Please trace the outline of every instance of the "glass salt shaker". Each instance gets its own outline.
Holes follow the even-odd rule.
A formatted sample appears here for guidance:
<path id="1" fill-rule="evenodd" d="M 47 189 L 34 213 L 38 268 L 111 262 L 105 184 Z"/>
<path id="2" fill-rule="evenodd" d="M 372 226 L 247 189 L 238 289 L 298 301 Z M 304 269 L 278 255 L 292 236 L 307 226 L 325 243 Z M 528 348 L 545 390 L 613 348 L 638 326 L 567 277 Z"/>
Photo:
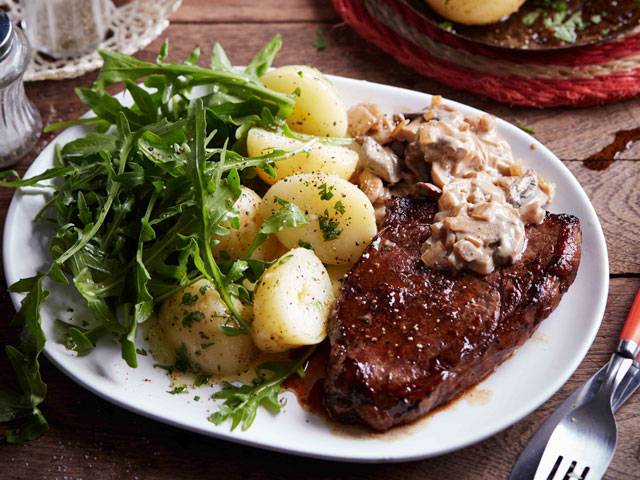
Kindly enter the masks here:
<path id="1" fill-rule="evenodd" d="M 15 29 L 8 16 L 5 12 L 0 11 L 0 168 L 8 166 L 16 162 L 30 150 L 39 136 L 42 128 L 42 122 L 39 112 L 26 96 L 22 79 L 31 58 L 31 50 L 24 34 L 19 29 Z"/>
<path id="2" fill-rule="evenodd" d="M 26 33 L 33 48 L 50 56 L 57 59 L 80 56 L 95 50 L 105 38 L 109 28 L 113 6 L 111 0 L 27 0 L 23 5 L 25 28 Z"/>

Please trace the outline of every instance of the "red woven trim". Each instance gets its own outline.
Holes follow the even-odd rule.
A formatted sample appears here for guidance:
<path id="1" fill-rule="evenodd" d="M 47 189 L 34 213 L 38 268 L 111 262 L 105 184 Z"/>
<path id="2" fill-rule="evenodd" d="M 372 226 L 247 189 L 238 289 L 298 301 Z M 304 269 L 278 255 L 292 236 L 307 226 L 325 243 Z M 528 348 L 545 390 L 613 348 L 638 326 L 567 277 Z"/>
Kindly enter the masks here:
<path id="1" fill-rule="evenodd" d="M 621 40 L 596 45 L 573 48 L 569 50 L 561 50 L 540 52 L 534 51 L 515 51 L 489 47 L 452 35 L 433 25 L 403 0 L 376 0 L 382 2 L 402 16 L 407 23 L 436 41 L 458 49 L 463 49 L 471 53 L 491 58 L 496 58 L 510 61 L 515 63 L 545 65 L 552 64 L 570 66 L 581 66 L 609 62 L 619 59 L 640 54 L 640 34 Z M 345 3 L 363 3 L 360 0 Z"/>
<path id="2" fill-rule="evenodd" d="M 586 106 L 624 99 L 637 95 L 640 91 L 640 69 L 591 79 L 573 80 L 548 80 L 526 79 L 514 76 L 498 77 L 460 67 L 450 62 L 437 59 L 424 50 L 401 37 L 371 17 L 359 0 L 333 0 L 335 8 L 343 17 L 359 34 L 385 51 L 402 63 L 428 77 L 437 79 L 452 87 L 478 93 L 502 102 L 531 107 L 547 107 L 567 105 L 574 106 Z"/>

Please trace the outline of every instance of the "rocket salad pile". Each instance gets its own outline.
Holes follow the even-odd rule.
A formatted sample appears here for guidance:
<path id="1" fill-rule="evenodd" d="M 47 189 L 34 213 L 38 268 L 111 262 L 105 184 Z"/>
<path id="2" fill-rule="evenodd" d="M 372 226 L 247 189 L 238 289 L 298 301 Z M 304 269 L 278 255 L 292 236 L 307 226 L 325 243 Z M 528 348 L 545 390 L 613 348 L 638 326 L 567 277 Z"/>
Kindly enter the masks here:
<path id="1" fill-rule="evenodd" d="M 45 278 L 74 287 L 92 312 L 93 321 L 87 326 L 64 324 L 64 344 L 81 355 L 89 354 L 101 337 L 110 336 L 120 342 L 122 358 L 131 367 L 137 367 L 136 334 L 139 325 L 149 319 L 156 304 L 200 279 L 211 281 L 231 315 L 221 328 L 227 336 L 247 335 L 250 324 L 239 312 L 234 298 L 251 304 L 253 292 L 246 285 L 257 281 L 272 262 L 248 258 L 214 259 L 210 240 L 240 226 L 233 205 L 241 195 L 241 182 L 255 175 L 256 166 L 274 178 L 277 162 L 310 150 L 315 145 L 333 141 L 292 132 L 284 121 L 293 111 L 297 93 L 283 94 L 265 87 L 258 79 L 268 70 L 282 43 L 277 35 L 243 70 L 233 69 L 221 45 L 214 45 L 209 69 L 196 65 L 201 51 L 197 49 L 182 63 L 168 63 L 166 41 L 155 64 L 114 52 L 101 52 L 105 64 L 92 88 L 77 88 L 77 94 L 96 116 L 49 126 L 49 130 L 81 124 L 93 127 L 85 136 L 56 149 L 54 167 L 35 177 L 23 180 L 13 171 L 0 173 L 0 186 L 46 188 L 53 192 L 37 220 L 54 224 L 55 232 L 50 244 L 51 263 L 48 269 L 11 285 L 10 291 L 25 294 L 14 324 L 22 330 L 18 344 L 4 349 L 16 373 L 16 388 L 0 388 L 0 421 L 9 424 L 4 436 L 11 443 L 29 441 L 49 428 L 40 408 L 48 388 L 41 377 L 39 359 L 45 343 L 39 308 L 47 297 Z M 281 381 L 301 368 L 299 362 L 288 365 L 266 365 L 253 385 L 238 387 L 229 384 L 216 395 L 226 401 L 211 421 L 233 420 L 233 425 L 249 426 L 260 403 L 277 410 Z M 301 143 L 292 151 L 273 149 L 263 155 L 247 157 L 246 134 L 253 127 L 274 131 Z M 252 244 L 252 252 L 272 232 L 306 223 L 305 214 L 292 203 L 281 200 L 282 208 L 265 221 Z M 134 104 L 125 107 L 105 90 L 110 85 L 123 83 Z M 144 79 L 144 88 L 137 83 Z"/>

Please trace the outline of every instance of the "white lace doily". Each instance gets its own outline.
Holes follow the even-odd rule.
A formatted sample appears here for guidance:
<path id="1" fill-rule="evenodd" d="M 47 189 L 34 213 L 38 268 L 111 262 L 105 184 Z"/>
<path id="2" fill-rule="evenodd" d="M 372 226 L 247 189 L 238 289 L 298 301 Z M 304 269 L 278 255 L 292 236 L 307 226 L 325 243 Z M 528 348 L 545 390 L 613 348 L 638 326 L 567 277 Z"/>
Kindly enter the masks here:
<path id="1" fill-rule="evenodd" d="M 113 8 L 108 37 L 98 48 L 132 54 L 144 48 L 163 32 L 169 24 L 168 18 L 179 6 L 182 0 L 135 0 L 122 6 Z M 51 59 L 35 51 L 31 63 L 25 75 L 25 80 L 29 81 L 74 78 L 101 67 L 103 59 L 95 52 L 79 57 L 59 60 Z M 7 11 L 11 19 L 18 25 L 22 19 L 22 12 L 19 0 L 0 0 L 0 9 Z"/>

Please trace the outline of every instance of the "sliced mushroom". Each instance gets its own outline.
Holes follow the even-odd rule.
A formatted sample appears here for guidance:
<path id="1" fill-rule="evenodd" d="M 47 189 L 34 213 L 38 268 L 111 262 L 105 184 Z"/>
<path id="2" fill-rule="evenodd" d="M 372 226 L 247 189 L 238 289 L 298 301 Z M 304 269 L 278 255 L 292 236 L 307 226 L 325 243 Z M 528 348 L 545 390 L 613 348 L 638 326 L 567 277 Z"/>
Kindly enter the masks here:
<path id="1" fill-rule="evenodd" d="M 392 184 L 397 183 L 400 179 L 400 173 L 399 158 L 389 149 L 382 146 L 370 137 L 366 136 L 362 138 L 362 150 L 366 160 L 366 165 L 369 170 L 387 182 Z"/>
<path id="2" fill-rule="evenodd" d="M 495 223 L 489 223 L 485 221 L 477 220 L 470 217 L 462 216 L 457 217 L 448 217 L 442 222 L 447 231 L 453 232 L 467 234 L 482 238 L 486 244 L 499 241 L 502 233 L 499 225 Z"/>
<path id="3" fill-rule="evenodd" d="M 370 106 L 365 104 L 359 104 L 348 110 L 348 130 L 350 135 L 355 138 L 367 134 L 378 121 L 378 117 Z"/>
<path id="4" fill-rule="evenodd" d="M 520 207 L 528 203 L 534 198 L 539 191 L 537 177 L 532 170 L 527 170 L 524 175 L 517 177 L 512 177 L 506 187 L 506 198 L 509 203 L 515 207 Z"/>
<path id="5" fill-rule="evenodd" d="M 385 190 L 384 185 L 380 177 L 377 176 L 367 169 L 365 169 L 360 173 L 358 185 L 371 202 L 373 204 L 380 198 L 385 196 Z"/>

